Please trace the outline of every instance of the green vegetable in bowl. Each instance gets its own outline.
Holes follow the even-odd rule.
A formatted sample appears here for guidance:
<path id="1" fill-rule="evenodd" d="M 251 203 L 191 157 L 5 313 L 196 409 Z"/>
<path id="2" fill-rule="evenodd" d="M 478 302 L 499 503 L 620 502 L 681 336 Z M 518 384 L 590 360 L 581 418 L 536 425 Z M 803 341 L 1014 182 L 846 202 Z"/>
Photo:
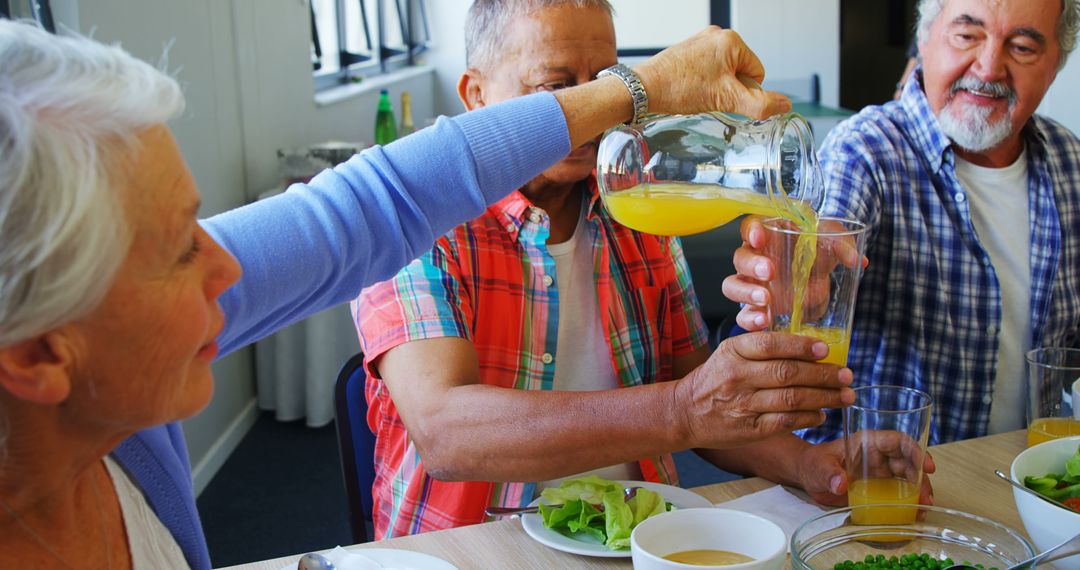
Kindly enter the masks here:
<path id="1" fill-rule="evenodd" d="M 559 488 L 547 488 L 542 491 L 539 508 L 545 527 L 564 533 L 586 533 L 613 550 L 629 549 L 630 535 L 634 527 L 645 519 L 673 508 L 660 494 L 645 488 L 638 489 L 636 495 L 628 501 L 624 501 L 624 488 L 621 484 L 593 476 L 564 481 Z"/>
<path id="2" fill-rule="evenodd" d="M 833 570 L 938 570 L 947 568 L 955 563 L 951 558 L 938 559 L 926 553 L 918 554 L 893 555 L 887 558 L 882 554 L 875 555 L 869 554 L 861 561 L 846 560 L 834 565 Z M 973 564 L 975 568 L 987 570 L 999 570 L 995 567 L 987 569 L 981 564 Z M 969 562 L 964 560 L 963 564 L 973 565 Z"/>
<path id="3" fill-rule="evenodd" d="M 1028 476 L 1024 478 L 1024 485 L 1029 488 L 1053 500 L 1064 503 L 1068 507 L 1074 510 L 1079 510 L 1076 505 L 1080 500 L 1080 447 L 1077 452 L 1065 462 L 1065 474 L 1051 473 L 1041 476 Z"/>

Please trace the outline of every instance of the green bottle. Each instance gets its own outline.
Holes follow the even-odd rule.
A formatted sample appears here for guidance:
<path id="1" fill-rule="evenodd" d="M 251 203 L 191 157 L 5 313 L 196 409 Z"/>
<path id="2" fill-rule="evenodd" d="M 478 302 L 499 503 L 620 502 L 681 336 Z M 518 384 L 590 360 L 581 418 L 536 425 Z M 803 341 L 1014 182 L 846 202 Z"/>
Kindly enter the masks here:
<path id="1" fill-rule="evenodd" d="M 379 145 L 385 145 L 394 141 L 397 137 L 396 121 L 394 115 L 391 101 L 387 89 L 382 89 L 380 94 L 375 123 L 375 143 Z"/>

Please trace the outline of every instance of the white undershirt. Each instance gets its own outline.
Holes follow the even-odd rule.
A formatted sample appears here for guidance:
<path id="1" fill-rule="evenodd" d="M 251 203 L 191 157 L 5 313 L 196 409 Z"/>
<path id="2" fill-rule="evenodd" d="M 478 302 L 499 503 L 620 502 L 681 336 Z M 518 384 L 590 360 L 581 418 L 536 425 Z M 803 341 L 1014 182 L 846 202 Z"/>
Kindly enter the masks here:
<path id="1" fill-rule="evenodd" d="M 105 464 L 113 482 L 119 500 L 127 536 L 133 570 L 169 568 L 190 568 L 181 549 L 176 540 L 149 505 L 141 490 L 135 485 L 124 471 L 110 456 L 105 456 Z"/>
<path id="2" fill-rule="evenodd" d="M 604 337 L 597 300 L 597 294 L 594 276 L 593 238 L 589 224 L 585 223 L 586 206 L 583 202 L 580 216 L 572 237 L 564 243 L 546 245 L 555 262 L 559 302 L 558 347 L 553 385 L 553 390 L 570 391 L 589 391 L 615 389 L 621 386 L 612 364 L 609 346 Z M 641 480 L 640 466 L 634 462 L 611 466 L 572 476 L 538 483 L 538 490 L 550 486 L 558 486 L 561 481 L 590 474 L 609 480 Z"/>
<path id="3" fill-rule="evenodd" d="M 1031 330 L 1030 298 L 1031 294 L 1030 247 L 1028 207 L 1027 159 L 1025 150 L 1013 164 L 1003 168 L 985 168 L 956 157 L 956 173 L 967 191 L 972 221 L 981 244 L 988 254 L 998 280 L 1001 292 L 1001 326 L 993 400 L 990 411 L 989 434 L 1024 428 L 1025 353 L 1030 348 Z"/>

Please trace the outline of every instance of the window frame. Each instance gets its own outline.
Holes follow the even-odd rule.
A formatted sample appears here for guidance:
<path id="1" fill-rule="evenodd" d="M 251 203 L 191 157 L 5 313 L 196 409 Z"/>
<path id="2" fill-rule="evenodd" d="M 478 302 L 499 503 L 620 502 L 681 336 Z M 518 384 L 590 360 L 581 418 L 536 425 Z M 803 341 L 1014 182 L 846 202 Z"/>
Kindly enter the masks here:
<path id="1" fill-rule="evenodd" d="M 49 0 L 27 0 L 20 9 L 18 0 L 14 4 L 9 0 L 0 0 L 0 18 L 8 19 L 17 18 L 31 18 L 38 22 L 46 31 L 55 34 L 56 30 L 55 22 Z"/>
<path id="2" fill-rule="evenodd" d="M 360 79 L 384 74 L 407 67 L 416 66 L 415 56 L 428 48 L 431 39 L 425 0 L 374 0 L 375 14 L 369 14 L 365 0 L 333 0 L 335 32 L 338 40 L 338 69 L 330 72 L 321 71 L 325 57 L 319 39 L 320 35 L 315 16 L 314 0 L 310 0 L 310 10 L 312 42 L 313 78 L 316 92 L 353 83 Z M 354 52 L 346 49 L 346 23 L 344 16 L 348 2 L 356 2 L 360 12 L 361 39 L 367 52 Z M 386 45 L 386 13 L 389 8 L 395 10 L 403 44 L 398 46 Z M 371 33 L 374 27 L 376 42 Z"/>

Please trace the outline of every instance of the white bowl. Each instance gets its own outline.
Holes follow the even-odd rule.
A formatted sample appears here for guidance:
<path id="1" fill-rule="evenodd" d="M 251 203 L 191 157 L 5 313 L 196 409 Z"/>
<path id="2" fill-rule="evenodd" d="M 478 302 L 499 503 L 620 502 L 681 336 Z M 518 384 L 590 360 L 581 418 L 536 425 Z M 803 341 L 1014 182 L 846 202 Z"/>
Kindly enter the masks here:
<path id="1" fill-rule="evenodd" d="M 1055 506 L 1015 488 L 1013 493 L 1016 506 L 1027 533 L 1040 552 L 1058 544 L 1080 533 L 1080 514 L 1064 508 Z M 1019 454 L 1012 462 L 1010 475 L 1012 479 L 1022 485 L 1026 476 L 1040 476 L 1050 473 L 1064 473 L 1066 460 L 1075 454 L 1080 443 L 1080 436 L 1051 440 L 1029 448 Z M 1080 556 L 1074 556 L 1055 563 L 1058 568 L 1071 568 L 1080 567 Z"/>
<path id="2" fill-rule="evenodd" d="M 719 568 L 730 570 L 781 570 L 786 558 L 786 536 L 782 529 L 774 523 L 757 515 L 734 510 L 715 508 L 678 509 L 651 517 L 640 523 L 633 531 L 631 537 L 631 551 L 634 570 L 661 570 Z M 678 552 L 699 549 L 713 549 L 734 552 L 754 558 L 752 562 L 722 566 L 705 566 L 685 564 L 666 560 L 662 557 Z"/>

